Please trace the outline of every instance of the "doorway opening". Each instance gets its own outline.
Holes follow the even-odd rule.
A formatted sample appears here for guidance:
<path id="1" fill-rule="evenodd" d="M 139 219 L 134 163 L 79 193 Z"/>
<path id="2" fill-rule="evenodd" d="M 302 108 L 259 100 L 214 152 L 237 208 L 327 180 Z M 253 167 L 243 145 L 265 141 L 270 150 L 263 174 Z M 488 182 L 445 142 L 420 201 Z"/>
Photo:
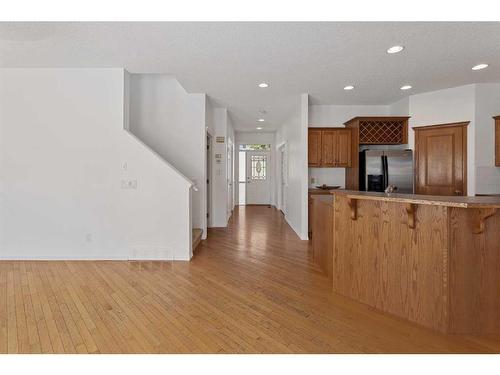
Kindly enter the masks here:
<path id="1" fill-rule="evenodd" d="M 238 175 L 238 181 L 239 205 L 271 205 L 271 195 L 272 191 L 271 178 L 271 144 L 239 144 L 238 161 L 239 168 Z"/>
<path id="2" fill-rule="evenodd" d="M 207 152 L 206 159 L 206 216 L 207 228 L 211 226 L 211 220 L 212 198 L 212 186 L 211 188 L 212 182 L 212 157 L 211 159 L 212 137 L 208 132 L 206 135 L 206 154 Z"/>
<path id="3" fill-rule="evenodd" d="M 226 174 L 227 172 L 227 215 L 228 221 L 231 216 L 234 206 L 234 193 L 233 189 L 234 171 L 234 166 L 233 157 L 234 147 L 232 142 L 228 139 L 227 154 L 227 169 Z"/>
<path id="4" fill-rule="evenodd" d="M 280 170 L 279 177 L 280 179 L 278 189 L 278 206 L 283 215 L 286 215 L 286 192 L 288 180 L 288 165 L 286 144 L 283 144 L 278 148 L 279 152 L 279 166 Z"/>

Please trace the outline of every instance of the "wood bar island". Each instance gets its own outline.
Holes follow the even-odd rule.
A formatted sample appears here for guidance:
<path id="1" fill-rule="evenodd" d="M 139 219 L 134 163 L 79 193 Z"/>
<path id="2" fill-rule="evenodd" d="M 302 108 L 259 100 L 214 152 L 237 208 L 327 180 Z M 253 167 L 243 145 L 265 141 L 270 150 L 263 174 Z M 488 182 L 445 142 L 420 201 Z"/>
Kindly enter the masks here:
<path id="1" fill-rule="evenodd" d="M 361 302 L 383 311 L 445 333 L 464 334 L 481 334 L 500 333 L 500 197 L 444 197 L 360 192 L 354 191 L 331 191 L 334 197 L 333 212 L 333 266 L 332 275 L 334 292 Z"/>

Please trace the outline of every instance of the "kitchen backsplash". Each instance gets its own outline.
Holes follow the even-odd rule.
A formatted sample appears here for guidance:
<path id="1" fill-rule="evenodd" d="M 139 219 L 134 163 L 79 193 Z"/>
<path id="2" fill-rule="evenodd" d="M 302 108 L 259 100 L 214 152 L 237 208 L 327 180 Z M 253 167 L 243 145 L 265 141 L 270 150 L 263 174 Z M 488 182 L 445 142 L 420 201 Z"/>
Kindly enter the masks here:
<path id="1" fill-rule="evenodd" d="M 335 185 L 345 187 L 345 168 L 309 168 L 309 187 L 312 188 L 325 184 L 328 185 Z M 314 181 L 311 180 L 314 179 Z"/>
<path id="2" fill-rule="evenodd" d="M 476 169 L 476 194 L 500 194 L 500 167 L 484 166 L 478 166 Z"/>

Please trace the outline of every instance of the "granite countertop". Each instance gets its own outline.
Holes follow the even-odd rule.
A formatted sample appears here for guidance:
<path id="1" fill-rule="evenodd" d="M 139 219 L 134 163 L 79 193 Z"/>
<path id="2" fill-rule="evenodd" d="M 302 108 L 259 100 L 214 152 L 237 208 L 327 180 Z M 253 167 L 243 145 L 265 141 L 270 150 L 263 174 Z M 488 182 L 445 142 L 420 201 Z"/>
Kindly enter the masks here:
<path id="1" fill-rule="evenodd" d="M 436 196 L 426 195 L 408 194 L 369 192 L 346 190 L 333 190 L 329 193 L 335 195 L 344 195 L 349 198 L 367 200 L 377 200 L 416 204 L 438 205 L 443 206 L 465 208 L 500 208 L 500 196 Z"/>

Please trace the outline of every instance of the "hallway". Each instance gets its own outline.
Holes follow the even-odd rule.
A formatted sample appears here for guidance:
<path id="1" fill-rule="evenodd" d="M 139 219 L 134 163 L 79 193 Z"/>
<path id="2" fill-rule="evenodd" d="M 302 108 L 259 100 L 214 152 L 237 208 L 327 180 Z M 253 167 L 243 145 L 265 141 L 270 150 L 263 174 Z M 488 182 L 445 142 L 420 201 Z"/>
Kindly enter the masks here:
<path id="1" fill-rule="evenodd" d="M 290 353 L 328 353 L 477 352 L 500 352 L 500 340 L 482 338 L 445 336 L 379 313 L 367 307 L 332 294 L 330 282 L 313 263 L 308 242 L 300 241 L 276 209 L 263 206 L 242 206 L 235 209 L 228 228 L 210 229 L 209 238 L 199 246 L 191 262 L 56 261 L 52 262 L 26 261 L 0 261 L 0 352 L 113 353 L 202 353 Z"/>

